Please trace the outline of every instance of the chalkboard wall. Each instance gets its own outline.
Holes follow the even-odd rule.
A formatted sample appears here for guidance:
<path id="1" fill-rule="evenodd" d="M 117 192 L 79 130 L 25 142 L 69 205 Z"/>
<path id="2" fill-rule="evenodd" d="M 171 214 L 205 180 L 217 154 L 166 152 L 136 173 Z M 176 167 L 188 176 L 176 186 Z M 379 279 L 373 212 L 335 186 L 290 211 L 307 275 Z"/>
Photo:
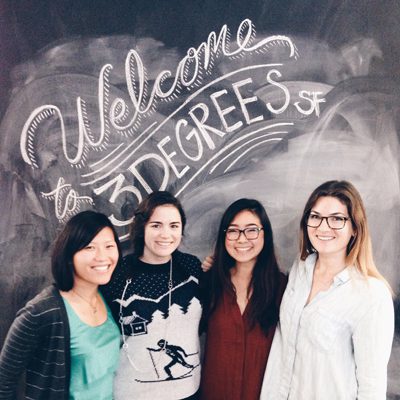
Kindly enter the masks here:
<path id="1" fill-rule="evenodd" d="M 212 248 L 219 218 L 226 205 L 240 197 L 254 197 L 264 204 L 272 220 L 281 266 L 287 272 L 296 254 L 300 213 L 309 194 L 317 185 L 328 179 L 347 179 L 354 183 L 365 199 L 377 263 L 398 296 L 400 285 L 400 182 L 399 178 L 400 146 L 399 140 L 400 76 L 400 4 L 397 0 L 309 1 L 227 0 L 182 1 L 12 1 L 0 3 L 0 206 L 0 284 L 1 300 L 0 339 L 1 344 L 17 310 L 51 280 L 48 268 L 51 243 L 64 221 L 82 209 L 94 208 L 110 216 L 124 240 L 133 210 L 140 200 L 153 190 L 168 189 L 181 199 L 189 217 L 183 249 L 203 258 Z M 400 355 L 399 308 L 396 296 L 397 330 L 389 370 L 389 399 L 400 398 Z"/>

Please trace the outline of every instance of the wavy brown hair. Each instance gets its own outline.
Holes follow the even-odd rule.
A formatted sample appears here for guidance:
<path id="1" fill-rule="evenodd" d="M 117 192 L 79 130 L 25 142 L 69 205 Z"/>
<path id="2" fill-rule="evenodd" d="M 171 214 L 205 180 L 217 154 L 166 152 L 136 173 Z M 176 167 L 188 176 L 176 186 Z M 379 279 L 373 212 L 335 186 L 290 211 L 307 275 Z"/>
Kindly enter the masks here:
<path id="1" fill-rule="evenodd" d="M 305 205 L 300 223 L 300 259 L 305 260 L 309 254 L 315 252 L 308 236 L 307 229 L 307 219 L 313 207 L 320 197 L 333 197 L 337 199 L 346 206 L 350 219 L 353 228 L 354 234 L 347 247 L 346 258 L 346 264 L 355 266 L 365 277 L 369 276 L 377 278 L 385 282 L 390 289 L 390 286 L 386 280 L 379 272 L 374 262 L 371 241 L 364 204 L 358 191 L 350 182 L 343 180 L 332 180 L 324 183 L 319 186 L 313 191 Z"/>
<path id="2" fill-rule="evenodd" d="M 142 256 L 143 254 L 145 244 L 144 240 L 145 234 L 145 226 L 150 219 L 155 209 L 160 206 L 172 206 L 176 208 L 180 214 L 182 225 L 182 235 L 183 235 L 186 222 L 186 217 L 182 206 L 179 200 L 167 191 L 156 191 L 153 192 L 139 204 L 134 214 L 134 219 L 130 228 L 130 236 L 134 249 L 134 254 L 138 257 Z"/>

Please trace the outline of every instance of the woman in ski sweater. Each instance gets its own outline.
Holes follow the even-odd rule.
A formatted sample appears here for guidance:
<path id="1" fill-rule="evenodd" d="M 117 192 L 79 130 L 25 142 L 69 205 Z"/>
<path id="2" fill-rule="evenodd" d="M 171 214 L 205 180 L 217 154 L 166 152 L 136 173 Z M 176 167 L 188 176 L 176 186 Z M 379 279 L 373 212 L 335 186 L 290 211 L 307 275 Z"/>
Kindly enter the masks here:
<path id="1" fill-rule="evenodd" d="M 196 399 L 200 380 L 199 340 L 198 328 L 202 310 L 199 295 L 199 279 L 202 272 L 200 261 L 195 257 L 176 250 L 180 245 L 186 221 L 185 214 L 179 201 L 168 192 L 161 191 L 150 194 L 137 208 L 131 230 L 131 236 L 134 252 L 124 258 L 121 264 L 116 270 L 109 284 L 101 289 L 109 304 L 122 333 L 122 345 L 120 361 L 114 385 L 114 395 L 116 400 L 144 399 L 165 400 Z"/>

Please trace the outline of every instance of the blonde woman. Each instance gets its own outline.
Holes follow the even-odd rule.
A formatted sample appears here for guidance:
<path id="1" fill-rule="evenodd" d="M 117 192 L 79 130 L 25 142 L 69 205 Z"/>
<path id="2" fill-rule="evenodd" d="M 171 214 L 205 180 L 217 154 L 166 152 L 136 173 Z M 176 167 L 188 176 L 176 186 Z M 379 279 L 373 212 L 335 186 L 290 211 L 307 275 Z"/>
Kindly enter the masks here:
<path id="1" fill-rule="evenodd" d="M 390 287 L 374 264 L 365 210 L 359 193 L 351 183 L 344 181 L 328 181 L 316 188 L 306 203 L 300 225 L 300 256 L 291 269 L 289 280 L 280 308 L 280 320 L 275 335 L 264 378 L 261 399 L 329 400 L 386 399 L 387 365 L 391 350 L 394 328 L 394 311 Z"/>

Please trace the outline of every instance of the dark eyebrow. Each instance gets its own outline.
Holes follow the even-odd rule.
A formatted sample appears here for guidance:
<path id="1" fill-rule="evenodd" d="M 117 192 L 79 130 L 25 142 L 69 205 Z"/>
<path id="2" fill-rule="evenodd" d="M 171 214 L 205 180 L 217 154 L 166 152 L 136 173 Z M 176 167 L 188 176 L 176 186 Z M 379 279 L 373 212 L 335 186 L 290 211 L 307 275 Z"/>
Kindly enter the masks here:
<path id="1" fill-rule="evenodd" d="M 163 224 L 163 222 L 155 220 L 151 220 L 147 222 L 150 223 L 154 223 Z M 167 222 L 170 224 L 181 224 L 181 221 L 173 221 L 171 222 Z"/>
<path id="2" fill-rule="evenodd" d="M 346 214 L 339 212 L 334 212 L 336 213 L 332 213 L 327 216 L 344 216 L 345 218 Z M 320 216 L 321 214 L 318 212 L 314 210 L 311 210 L 310 213 L 312 213 L 316 214 Z"/>
<path id="3" fill-rule="evenodd" d="M 255 223 L 248 223 L 250 224 L 246 224 L 245 227 L 249 227 L 253 226 L 257 227 L 259 226 Z M 237 228 L 240 226 L 237 224 L 230 224 L 228 227 L 228 228 L 233 227 Z"/>

